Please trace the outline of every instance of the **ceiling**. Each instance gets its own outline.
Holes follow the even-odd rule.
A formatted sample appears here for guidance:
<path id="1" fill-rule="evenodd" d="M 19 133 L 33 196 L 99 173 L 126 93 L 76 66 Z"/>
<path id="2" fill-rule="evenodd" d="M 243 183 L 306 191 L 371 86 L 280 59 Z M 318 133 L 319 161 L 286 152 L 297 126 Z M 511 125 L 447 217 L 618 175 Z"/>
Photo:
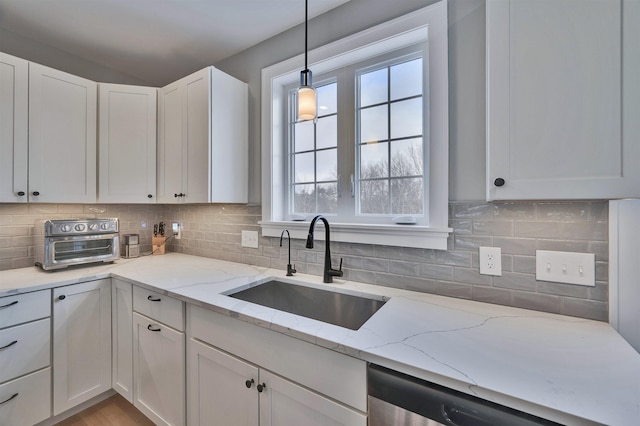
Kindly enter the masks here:
<path id="1" fill-rule="evenodd" d="M 22 39 L 32 45 L 51 47 L 142 81 L 150 81 L 149 76 L 153 75 L 154 83 L 161 85 L 194 71 L 201 67 L 219 62 L 258 43 L 304 22 L 304 0 L 0 0 L 0 30 L 11 33 L 13 39 Z M 310 19 L 350 0 L 313 0 L 308 3 Z"/>

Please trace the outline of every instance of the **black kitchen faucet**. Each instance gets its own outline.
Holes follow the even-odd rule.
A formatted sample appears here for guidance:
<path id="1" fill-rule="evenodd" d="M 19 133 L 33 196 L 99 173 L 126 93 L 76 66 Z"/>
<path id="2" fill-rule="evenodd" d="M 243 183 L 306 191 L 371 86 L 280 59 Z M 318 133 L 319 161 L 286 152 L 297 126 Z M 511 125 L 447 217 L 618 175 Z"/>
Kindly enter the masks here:
<path id="1" fill-rule="evenodd" d="M 325 228 L 325 249 L 324 268 L 323 283 L 333 283 L 333 276 L 341 277 L 343 276 L 342 265 L 342 257 L 340 260 L 340 265 L 338 270 L 333 269 L 331 265 L 330 242 L 330 228 L 327 219 L 321 215 L 317 215 L 311 222 L 307 239 L 306 246 L 307 249 L 313 249 L 314 230 L 317 220 L 321 220 L 324 224 Z"/>

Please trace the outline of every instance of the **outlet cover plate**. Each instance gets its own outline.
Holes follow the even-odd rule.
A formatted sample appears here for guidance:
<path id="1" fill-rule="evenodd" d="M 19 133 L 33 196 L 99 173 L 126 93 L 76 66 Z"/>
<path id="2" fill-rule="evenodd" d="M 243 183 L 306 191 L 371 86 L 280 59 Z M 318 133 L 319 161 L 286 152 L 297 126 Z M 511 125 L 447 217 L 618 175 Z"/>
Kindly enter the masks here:
<path id="1" fill-rule="evenodd" d="M 242 230 L 241 233 L 241 243 L 242 247 L 254 248 L 258 248 L 258 231 L 254 231 Z"/>
<path id="2" fill-rule="evenodd" d="M 554 282 L 573 284 L 588 286 L 595 286 L 595 254 L 591 253 L 581 253 L 552 251 L 536 250 L 536 280 Z"/>
<path id="3" fill-rule="evenodd" d="M 487 275 L 500 276 L 502 275 L 501 262 L 501 247 L 479 247 L 479 254 L 480 274 Z"/>

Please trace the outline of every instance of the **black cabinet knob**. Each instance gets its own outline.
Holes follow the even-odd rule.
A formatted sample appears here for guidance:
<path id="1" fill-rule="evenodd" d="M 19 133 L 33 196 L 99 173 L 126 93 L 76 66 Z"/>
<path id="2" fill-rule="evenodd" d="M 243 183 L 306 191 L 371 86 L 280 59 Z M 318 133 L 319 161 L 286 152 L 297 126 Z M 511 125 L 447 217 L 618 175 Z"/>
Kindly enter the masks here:
<path id="1" fill-rule="evenodd" d="M 152 198 L 154 196 L 152 194 L 148 194 L 147 196 L 148 198 Z"/>
<path id="2" fill-rule="evenodd" d="M 246 380 L 245 385 L 247 388 L 251 388 L 254 382 L 254 379 L 249 379 L 251 380 Z"/>
<path id="3" fill-rule="evenodd" d="M 24 191 L 20 191 L 16 194 L 19 196 L 24 196 L 25 194 L 25 192 Z"/>
<path id="4" fill-rule="evenodd" d="M 39 196 L 41 194 L 37 191 L 35 191 L 31 193 L 33 194 L 31 195 L 35 196 Z"/>
<path id="5" fill-rule="evenodd" d="M 266 384 L 264 383 L 257 385 L 257 389 L 259 393 L 262 393 L 266 388 Z"/>
<path id="6" fill-rule="evenodd" d="M 62 300 L 66 299 L 66 296 L 64 295 L 60 295 L 58 298 L 58 300 Z"/>
<path id="7" fill-rule="evenodd" d="M 502 178 L 496 178 L 494 182 L 494 185 L 498 187 L 502 187 L 506 183 L 504 179 Z"/>

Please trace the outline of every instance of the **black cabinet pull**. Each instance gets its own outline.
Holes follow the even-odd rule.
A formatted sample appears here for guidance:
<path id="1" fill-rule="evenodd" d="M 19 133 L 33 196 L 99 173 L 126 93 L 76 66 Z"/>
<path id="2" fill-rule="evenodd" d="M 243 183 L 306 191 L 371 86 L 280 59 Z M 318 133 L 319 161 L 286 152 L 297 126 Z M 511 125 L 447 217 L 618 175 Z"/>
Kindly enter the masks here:
<path id="1" fill-rule="evenodd" d="M 257 387 L 258 392 L 261 393 L 266 389 L 266 384 L 264 383 L 260 384 L 258 384 Z"/>
<path id="2" fill-rule="evenodd" d="M 496 178 L 494 182 L 494 185 L 498 187 L 500 187 L 504 186 L 506 182 L 505 181 L 503 178 Z"/>
<path id="3" fill-rule="evenodd" d="M 25 194 L 25 192 L 24 191 L 21 191 L 17 192 L 17 195 L 20 196 L 24 196 Z"/>
<path id="4" fill-rule="evenodd" d="M 35 191 L 31 193 L 33 194 L 31 195 L 35 196 L 39 196 L 41 194 L 37 191 Z"/>
<path id="5" fill-rule="evenodd" d="M 152 294 L 151 296 L 150 294 L 147 299 L 150 301 L 155 302 L 160 302 L 161 300 L 161 298 L 153 298 Z"/>
<path id="6" fill-rule="evenodd" d="M 152 194 L 148 194 L 147 196 L 149 199 L 153 197 L 153 195 Z"/>
<path id="7" fill-rule="evenodd" d="M 12 346 L 17 343 L 19 342 L 16 340 L 15 340 L 10 343 L 2 347 L 0 347 L 0 350 L 2 350 Z"/>
<path id="8" fill-rule="evenodd" d="M 4 404 L 16 398 L 19 394 L 20 393 L 16 393 L 14 394 L 10 397 L 4 401 L 0 402 L 0 405 Z"/>
<path id="9" fill-rule="evenodd" d="M 20 301 L 16 300 L 12 302 L 4 305 L 0 306 L 0 309 L 5 308 L 18 304 L 18 302 Z"/>
<path id="10" fill-rule="evenodd" d="M 65 295 L 61 295 L 57 298 L 60 300 L 62 300 L 66 299 L 66 296 Z"/>
<path id="11" fill-rule="evenodd" d="M 251 388 L 254 383 L 254 379 L 249 379 L 251 380 L 246 380 L 245 385 L 247 388 Z"/>
<path id="12" fill-rule="evenodd" d="M 150 331 L 156 332 L 160 332 L 161 330 L 161 328 L 160 328 L 155 329 L 154 327 L 153 329 L 151 324 L 149 324 L 147 328 Z"/>

